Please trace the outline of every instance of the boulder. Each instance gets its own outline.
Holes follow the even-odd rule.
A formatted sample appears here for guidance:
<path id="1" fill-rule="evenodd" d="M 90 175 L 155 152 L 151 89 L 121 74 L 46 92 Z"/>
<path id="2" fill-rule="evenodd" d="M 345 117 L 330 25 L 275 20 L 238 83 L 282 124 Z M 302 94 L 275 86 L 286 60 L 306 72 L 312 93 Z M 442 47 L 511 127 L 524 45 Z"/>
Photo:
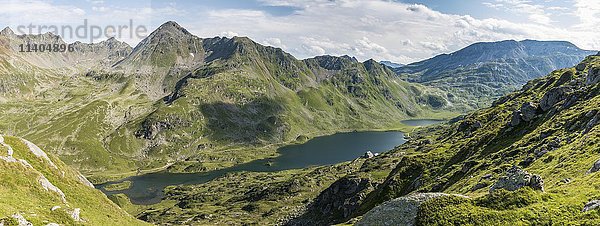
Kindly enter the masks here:
<path id="1" fill-rule="evenodd" d="M 537 111 L 538 107 L 536 104 L 529 102 L 522 104 L 520 111 L 521 115 L 521 117 L 525 122 L 529 122 L 533 120 L 537 114 Z"/>
<path id="2" fill-rule="evenodd" d="M 363 156 L 363 158 L 368 158 L 366 159 L 373 158 L 375 156 L 371 151 L 367 151 Z"/>
<path id="3" fill-rule="evenodd" d="M 521 113 L 518 109 L 517 111 L 513 112 L 510 123 L 510 126 L 515 127 L 521 124 L 522 120 L 523 122 Z"/>
<path id="4" fill-rule="evenodd" d="M 586 212 L 597 208 L 600 207 L 600 200 L 592 200 L 585 204 L 583 210 L 582 208 L 582 212 Z"/>
<path id="5" fill-rule="evenodd" d="M 580 63 L 575 67 L 577 71 L 581 71 L 585 70 L 585 69 L 587 65 L 584 63 Z"/>
<path id="6" fill-rule="evenodd" d="M 557 87 L 558 86 L 565 84 L 573 79 L 573 72 L 569 70 L 569 71 L 564 72 L 560 77 L 556 83 Z"/>
<path id="7" fill-rule="evenodd" d="M 322 192 L 319 195 L 311 205 L 307 211 L 308 215 L 313 216 L 318 216 L 317 218 L 305 219 L 298 219 L 299 221 L 292 224 L 309 225 L 315 225 L 329 224 L 337 220 L 348 218 L 357 210 L 368 193 L 374 189 L 374 187 L 370 180 L 366 178 L 344 177 L 335 182 Z M 305 220 L 309 221 L 301 223 Z"/>
<path id="8" fill-rule="evenodd" d="M 600 170 L 600 159 L 596 161 L 593 165 L 587 172 L 588 174 L 590 173 L 594 173 Z"/>
<path id="9" fill-rule="evenodd" d="M 18 226 L 33 226 L 33 224 L 24 218 L 20 213 L 16 213 L 11 216 L 16 222 Z"/>
<path id="10" fill-rule="evenodd" d="M 586 125 L 585 129 L 584 134 L 586 134 L 594 128 L 600 121 L 600 113 L 596 113 L 596 115 L 591 119 L 590 120 Z"/>
<path id="11" fill-rule="evenodd" d="M 559 182 L 566 184 L 570 183 L 571 181 L 571 179 L 569 178 L 565 178 L 563 179 Z"/>
<path id="12" fill-rule="evenodd" d="M 586 85 L 590 85 L 597 84 L 599 81 L 600 83 L 600 67 L 593 67 L 589 69 L 586 81 Z"/>
<path id="13" fill-rule="evenodd" d="M 73 209 L 74 210 L 70 212 L 70 214 L 71 218 L 75 221 L 78 222 L 82 221 L 81 216 L 80 218 L 81 209 L 77 208 Z"/>
<path id="14" fill-rule="evenodd" d="M 540 108 L 544 111 L 548 111 L 558 103 L 566 98 L 567 94 L 571 91 L 571 89 L 567 87 L 555 87 L 546 92 L 540 101 Z"/>
<path id="15" fill-rule="evenodd" d="M 427 201 L 433 199 L 446 196 L 450 196 L 450 194 L 440 193 L 415 193 L 388 201 L 374 208 L 365 214 L 361 220 L 356 225 L 360 226 L 375 225 L 384 225 L 397 226 L 395 225 L 411 226 L 416 225 L 416 219 L 420 206 Z M 467 196 L 455 195 L 461 197 L 468 198 Z"/>
<path id="16" fill-rule="evenodd" d="M 504 189 L 510 191 L 514 191 L 523 187 L 528 186 L 535 190 L 539 190 L 544 191 L 544 183 L 542 179 L 539 175 L 534 175 L 529 173 L 522 169 L 517 166 L 514 166 L 506 172 L 505 176 L 500 177 L 498 181 L 490 188 L 490 192 L 494 192 L 496 190 L 500 189 Z"/>

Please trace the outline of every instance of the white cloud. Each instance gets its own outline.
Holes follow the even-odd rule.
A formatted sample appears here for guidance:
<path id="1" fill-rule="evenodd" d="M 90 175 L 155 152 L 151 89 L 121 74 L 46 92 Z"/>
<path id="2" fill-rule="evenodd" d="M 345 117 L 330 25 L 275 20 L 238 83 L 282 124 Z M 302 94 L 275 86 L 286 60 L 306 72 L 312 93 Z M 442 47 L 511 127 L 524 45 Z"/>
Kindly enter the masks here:
<path id="1" fill-rule="evenodd" d="M 551 18 L 553 16 L 549 13 L 545 11 L 547 10 L 552 11 L 557 9 L 557 7 L 547 7 L 543 5 L 538 4 L 534 4 L 528 0 L 495 0 L 495 3 L 487 2 L 481 3 L 485 6 L 496 9 L 500 9 L 508 11 L 517 14 L 526 15 L 530 21 L 536 23 L 541 24 L 548 25 L 554 22 Z"/>
<path id="2" fill-rule="evenodd" d="M 201 36 L 209 36 L 231 30 L 255 40 L 266 40 L 275 36 L 286 43 L 283 49 L 301 58 L 324 54 L 339 55 L 353 55 L 362 60 L 373 58 L 377 60 L 391 60 L 405 63 L 430 57 L 437 54 L 456 50 L 477 41 L 493 41 L 507 39 L 516 39 L 533 38 L 550 39 L 546 35 L 558 31 L 539 23 L 522 24 L 496 19 L 476 19 L 470 16 L 445 14 L 431 9 L 423 5 L 384 1 L 357 0 L 353 1 L 263 1 L 267 4 L 299 7 L 294 13 L 284 16 L 274 16 L 260 11 L 238 10 L 227 10 L 211 11 L 200 26 L 194 27 L 193 32 Z M 535 18 L 539 22 L 543 22 L 544 18 Z"/>
<path id="3" fill-rule="evenodd" d="M 227 36 L 247 36 L 263 44 L 281 48 L 299 58 L 303 58 L 326 54 L 335 55 L 354 55 L 360 60 L 372 58 L 376 60 L 390 60 L 402 63 L 406 63 L 457 50 L 475 42 L 514 39 L 567 40 L 587 49 L 600 49 L 600 35 L 597 31 L 600 25 L 600 0 L 574 0 L 573 8 L 567 9 L 563 7 L 542 5 L 526 0 L 489 0 L 480 6 L 511 13 L 525 20 L 489 18 L 475 18 L 469 15 L 457 15 L 442 13 L 420 4 L 407 4 L 396 1 L 376 0 L 259 0 L 263 5 L 293 7 L 293 12 L 286 15 L 274 15 L 260 9 L 195 9 L 185 8 L 172 4 L 160 9 L 147 5 L 139 5 L 123 8 L 112 6 L 111 1 L 89 0 L 90 4 L 89 11 L 73 6 L 56 4 L 48 1 L 31 0 L 26 2 L 0 0 L 2 7 L 0 14 L 0 21 L 45 21 L 53 17 L 52 23 L 81 23 L 83 18 L 88 18 L 92 23 L 105 24 L 122 24 L 133 18 L 136 23 L 146 25 L 160 23 L 169 20 L 176 20 L 191 32 L 201 37 Z M 575 21 L 568 25 L 555 22 L 558 15 L 571 13 L 570 18 Z M 125 41 L 135 45 L 139 40 L 131 39 Z M 33 8 L 37 13 L 28 12 Z"/>
<path id="4" fill-rule="evenodd" d="M 219 36 L 231 38 L 238 36 L 239 36 L 239 34 L 235 32 L 231 31 L 224 31 L 226 32 L 221 32 L 219 35 Z"/>
<path id="5" fill-rule="evenodd" d="M 271 46 L 279 48 L 287 48 L 287 46 L 282 43 L 281 39 L 277 38 L 268 38 L 262 42 L 261 43 L 268 46 Z"/>

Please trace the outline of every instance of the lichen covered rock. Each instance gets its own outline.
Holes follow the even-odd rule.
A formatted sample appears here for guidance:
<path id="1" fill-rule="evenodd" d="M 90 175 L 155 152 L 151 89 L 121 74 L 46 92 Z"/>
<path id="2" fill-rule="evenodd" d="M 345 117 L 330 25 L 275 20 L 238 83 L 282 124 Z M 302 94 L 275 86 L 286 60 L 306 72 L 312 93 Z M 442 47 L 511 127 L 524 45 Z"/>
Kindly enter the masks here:
<path id="1" fill-rule="evenodd" d="M 597 208 L 600 207 L 600 200 L 592 200 L 585 204 L 583 210 L 582 208 L 582 212 L 586 212 Z"/>
<path id="2" fill-rule="evenodd" d="M 594 67 L 589 69 L 586 81 L 586 85 L 590 85 L 597 84 L 599 81 L 600 83 L 600 67 Z"/>
<path id="3" fill-rule="evenodd" d="M 417 215 L 419 212 L 419 207 L 427 201 L 437 198 L 451 195 L 452 194 L 438 193 L 415 193 L 413 194 L 391 200 L 384 203 L 374 208 L 365 214 L 363 217 L 356 225 L 360 226 L 385 225 L 395 226 L 398 225 L 409 226 L 416 225 Z M 454 195 L 466 198 L 466 196 Z"/>
<path id="4" fill-rule="evenodd" d="M 544 191 L 544 183 L 541 177 L 538 175 L 531 174 L 520 168 L 516 166 L 514 166 L 506 172 L 505 176 L 500 177 L 498 181 L 490 188 L 490 192 L 494 192 L 496 190 L 500 189 L 504 189 L 510 191 L 514 191 L 523 187 L 528 186 L 535 190 L 539 190 Z"/>

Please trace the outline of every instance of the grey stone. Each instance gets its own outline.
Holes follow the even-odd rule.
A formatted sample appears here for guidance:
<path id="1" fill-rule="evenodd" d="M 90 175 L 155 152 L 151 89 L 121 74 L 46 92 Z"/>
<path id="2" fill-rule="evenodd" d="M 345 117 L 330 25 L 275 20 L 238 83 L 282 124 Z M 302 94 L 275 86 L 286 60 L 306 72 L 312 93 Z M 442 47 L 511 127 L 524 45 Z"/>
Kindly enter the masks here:
<path id="1" fill-rule="evenodd" d="M 567 87 L 555 87 L 546 92 L 540 101 L 540 108 L 544 111 L 548 111 L 558 103 L 566 98 L 567 93 L 571 91 L 571 89 Z"/>
<path id="2" fill-rule="evenodd" d="M 521 112 L 517 110 L 518 111 L 513 112 L 510 123 L 510 126 L 515 127 L 521 124 L 523 120 L 522 119 Z"/>
<path id="3" fill-rule="evenodd" d="M 529 173 L 522 169 L 517 166 L 514 166 L 506 172 L 505 176 L 500 177 L 498 181 L 490 188 L 490 192 L 493 192 L 499 189 L 504 189 L 510 191 L 514 191 L 523 187 L 529 186 L 535 190 L 539 190 L 544 191 L 544 183 L 542 179 L 539 175 L 534 175 Z"/>
<path id="4" fill-rule="evenodd" d="M 365 214 L 361 220 L 355 225 L 362 226 L 388 226 L 386 225 L 395 226 L 399 225 L 408 226 L 412 226 L 416 224 L 417 219 L 416 219 L 420 206 L 426 201 L 437 198 L 451 195 L 452 194 L 438 193 L 415 193 L 388 201 L 374 208 Z M 467 199 L 469 197 L 458 195 L 454 195 Z"/>
<path id="5" fill-rule="evenodd" d="M 590 85 L 597 84 L 599 81 L 600 83 L 600 67 L 594 67 L 589 69 L 586 81 L 586 85 Z"/>
<path id="6" fill-rule="evenodd" d="M 585 70 L 585 69 L 587 65 L 584 63 L 579 63 L 576 67 L 576 69 L 577 71 L 581 71 Z"/>
<path id="7" fill-rule="evenodd" d="M 587 172 L 588 174 L 590 173 L 594 173 L 600 170 L 600 159 L 596 161 L 593 165 Z"/>
<path id="8" fill-rule="evenodd" d="M 529 122 L 534 119 L 537 114 L 537 111 L 538 107 L 536 104 L 529 102 L 522 104 L 520 111 L 521 113 L 521 117 L 525 122 Z"/>
<path id="9" fill-rule="evenodd" d="M 373 158 L 375 156 L 371 151 L 367 151 L 363 156 L 363 158 L 368 158 L 366 159 Z"/>
<path id="10" fill-rule="evenodd" d="M 567 184 L 571 182 L 571 179 L 569 178 L 565 178 L 560 181 L 561 182 L 565 184 Z"/>
<path id="11" fill-rule="evenodd" d="M 489 186 L 489 183 L 481 182 L 479 183 L 478 183 L 472 187 L 471 191 L 475 191 Z"/>
<path id="12" fill-rule="evenodd" d="M 564 72 L 560 77 L 556 83 L 557 87 L 558 86 L 565 84 L 573 79 L 573 72 L 569 70 L 569 71 Z"/>
<path id="13" fill-rule="evenodd" d="M 582 208 L 582 212 L 586 212 L 597 208 L 600 207 L 600 200 L 592 200 L 585 204 L 583 210 Z"/>
<path id="14" fill-rule="evenodd" d="M 596 113 L 596 114 L 586 125 L 585 129 L 584 134 L 586 134 L 596 126 L 600 120 L 600 114 Z"/>

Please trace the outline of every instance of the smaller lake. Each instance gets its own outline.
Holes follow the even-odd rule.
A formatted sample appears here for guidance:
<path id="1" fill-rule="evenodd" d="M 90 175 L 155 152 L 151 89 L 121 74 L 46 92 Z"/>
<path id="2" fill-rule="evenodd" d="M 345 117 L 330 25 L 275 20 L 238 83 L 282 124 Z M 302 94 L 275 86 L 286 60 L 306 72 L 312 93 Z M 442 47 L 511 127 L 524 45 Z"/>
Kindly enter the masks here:
<path id="1" fill-rule="evenodd" d="M 316 166 L 330 165 L 352 160 L 362 156 L 368 151 L 375 153 L 380 153 L 388 151 L 406 142 L 403 132 L 389 131 L 391 132 L 357 132 L 339 133 L 331 135 L 313 138 L 305 143 L 285 146 L 278 149 L 280 155 L 273 158 L 257 160 L 227 168 L 208 172 L 188 174 L 161 172 L 130 177 L 125 179 L 95 186 L 107 195 L 123 193 L 127 195 L 133 204 L 154 204 L 160 202 L 164 196 L 163 191 L 165 187 L 173 185 L 184 185 L 205 183 L 213 179 L 223 176 L 228 173 L 245 171 L 256 172 L 270 172 L 311 167 Z M 121 182 L 127 180 L 133 182 L 131 188 L 119 191 L 108 191 L 103 188 L 107 185 Z M 424 126 L 441 122 L 437 120 L 407 120 L 402 122 L 411 126 Z"/>
<path id="2" fill-rule="evenodd" d="M 426 126 L 439 123 L 445 122 L 445 120 L 426 119 L 412 119 L 408 120 L 405 120 L 401 121 L 403 124 L 411 126 Z"/>

